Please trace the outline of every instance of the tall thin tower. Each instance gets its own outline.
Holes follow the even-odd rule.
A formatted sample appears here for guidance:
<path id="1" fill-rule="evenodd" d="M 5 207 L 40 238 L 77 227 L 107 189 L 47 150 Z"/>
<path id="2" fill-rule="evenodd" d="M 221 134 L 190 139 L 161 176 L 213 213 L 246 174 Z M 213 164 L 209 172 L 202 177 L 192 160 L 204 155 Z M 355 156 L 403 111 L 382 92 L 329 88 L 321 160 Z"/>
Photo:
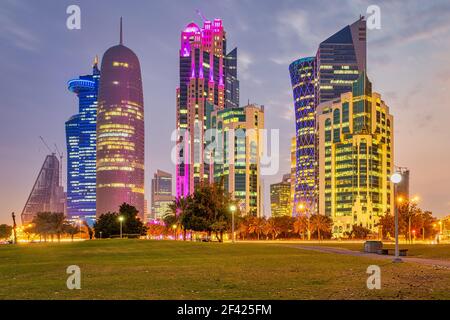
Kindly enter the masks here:
<path id="1" fill-rule="evenodd" d="M 195 23 L 189 23 L 181 33 L 179 72 L 180 83 L 177 89 L 177 121 L 176 126 L 178 134 L 177 148 L 176 191 L 177 197 L 186 196 L 193 193 L 195 186 L 202 181 L 212 181 L 212 164 L 204 153 L 205 143 L 204 133 L 210 112 L 214 109 L 222 109 L 228 107 L 239 106 L 239 83 L 237 79 L 237 49 L 226 55 L 226 35 L 221 19 L 216 19 L 212 21 L 205 19 L 202 29 Z"/>
<path id="2" fill-rule="evenodd" d="M 97 119 L 97 170 L 97 217 L 107 212 L 117 212 L 121 203 L 127 203 L 136 207 L 139 212 L 139 216 L 143 220 L 144 210 L 144 108 L 142 84 L 140 64 L 137 56 L 132 50 L 123 45 L 122 18 L 120 24 L 120 42 L 106 51 L 102 60 L 102 77 L 100 84 Z"/>

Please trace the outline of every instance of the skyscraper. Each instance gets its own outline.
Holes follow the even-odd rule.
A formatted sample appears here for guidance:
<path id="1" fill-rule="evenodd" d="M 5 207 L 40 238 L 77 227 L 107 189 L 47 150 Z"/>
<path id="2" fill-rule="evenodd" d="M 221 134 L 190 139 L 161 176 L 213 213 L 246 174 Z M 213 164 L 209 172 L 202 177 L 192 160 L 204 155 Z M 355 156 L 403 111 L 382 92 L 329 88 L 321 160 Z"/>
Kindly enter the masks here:
<path id="1" fill-rule="evenodd" d="M 70 220 L 74 221 L 80 219 L 84 220 L 92 225 L 96 216 L 96 132 L 98 91 L 100 76 L 100 72 L 98 68 L 98 59 L 96 58 L 93 65 L 93 70 L 91 75 L 81 76 L 68 82 L 68 89 L 77 95 L 79 102 L 78 114 L 71 117 L 66 123 L 66 136 L 68 160 L 67 163 L 67 215 Z"/>
<path id="2" fill-rule="evenodd" d="M 172 174 L 165 172 L 161 170 L 157 170 L 152 180 L 151 191 L 152 195 L 151 204 L 151 214 L 153 219 L 163 219 L 165 214 L 167 214 L 169 210 L 169 205 L 174 201 L 174 197 L 172 193 Z"/>
<path id="3" fill-rule="evenodd" d="M 252 104 L 241 108 L 230 108 L 213 111 L 210 116 L 211 123 L 207 127 L 216 128 L 219 132 L 218 151 L 214 157 L 215 163 L 212 170 L 214 173 L 214 180 L 218 182 L 223 179 L 224 185 L 224 189 L 230 193 L 235 200 L 238 200 L 241 212 L 246 215 L 263 216 L 262 207 L 262 183 L 260 178 L 262 147 L 260 132 L 264 127 L 264 107 Z"/>
<path id="4" fill-rule="evenodd" d="M 372 92 L 372 86 L 364 71 L 354 84 L 352 91 L 342 94 L 340 98 L 320 104 L 317 108 L 319 189 L 319 213 L 333 218 L 333 235 L 340 238 L 347 232 L 352 230 L 353 225 L 359 225 L 376 232 L 379 217 L 387 212 L 393 213 L 394 200 L 392 184 L 389 179 L 394 169 L 393 119 L 388 107 L 378 93 Z"/>
<path id="5" fill-rule="evenodd" d="M 102 78 L 100 82 L 97 119 L 97 216 L 109 212 L 117 212 L 121 204 L 125 202 L 136 207 L 142 220 L 144 212 L 144 107 L 140 64 L 135 52 L 123 45 L 122 26 L 121 22 L 120 33 L 120 43 L 106 51 L 102 60 Z"/>
<path id="6" fill-rule="evenodd" d="M 289 68 L 293 90 L 296 120 L 297 154 L 296 190 L 294 200 L 296 208 L 300 202 L 311 212 L 317 212 L 318 208 L 318 166 L 316 119 L 316 109 L 319 104 L 334 99 L 339 98 L 341 94 L 352 90 L 352 85 L 358 78 L 361 73 L 366 71 L 366 21 L 362 17 L 352 24 L 345 27 L 321 43 L 315 57 L 302 58 L 293 62 Z"/>
<path id="7" fill-rule="evenodd" d="M 234 107 L 239 105 L 239 83 L 237 79 L 237 49 L 226 55 L 226 34 L 220 18 L 213 21 L 205 20 L 202 29 L 196 23 L 190 23 L 181 33 L 181 41 L 179 69 L 180 84 L 177 90 L 177 119 L 176 126 L 178 134 L 177 147 L 176 192 L 177 196 L 186 196 L 192 193 L 196 184 L 204 180 L 211 181 L 212 177 L 210 170 L 209 159 L 204 155 L 205 141 L 204 132 L 206 124 L 207 113 L 215 109 L 223 109 L 227 107 Z"/>
<path id="8" fill-rule="evenodd" d="M 273 184 L 270 185 L 271 215 L 273 217 L 288 216 L 292 216 L 291 195 L 291 187 L 290 174 L 286 174 L 288 175 L 283 176 L 283 180 L 279 183 Z"/>
<path id="9" fill-rule="evenodd" d="M 63 188 L 60 184 L 60 162 L 54 153 L 50 155 L 47 155 L 27 200 L 21 215 L 22 224 L 25 225 L 31 223 L 34 217 L 41 212 L 45 212 L 64 213 L 65 209 L 65 197 Z"/>

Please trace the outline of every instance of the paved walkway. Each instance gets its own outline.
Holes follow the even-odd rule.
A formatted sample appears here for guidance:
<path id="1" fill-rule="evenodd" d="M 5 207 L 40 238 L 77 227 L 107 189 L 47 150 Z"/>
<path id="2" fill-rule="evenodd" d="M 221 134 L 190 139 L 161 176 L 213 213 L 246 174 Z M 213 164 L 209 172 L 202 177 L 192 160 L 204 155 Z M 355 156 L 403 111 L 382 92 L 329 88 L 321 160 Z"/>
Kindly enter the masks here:
<path id="1" fill-rule="evenodd" d="M 355 256 L 383 260 L 393 260 L 393 256 L 373 254 L 358 251 L 354 251 L 349 249 L 332 247 L 315 246 L 293 245 L 287 245 L 290 247 L 305 250 L 327 253 Z M 408 257 L 400 257 L 405 262 L 409 262 L 427 265 L 442 267 L 446 268 L 450 268 L 450 260 L 442 260 L 422 258 Z"/>

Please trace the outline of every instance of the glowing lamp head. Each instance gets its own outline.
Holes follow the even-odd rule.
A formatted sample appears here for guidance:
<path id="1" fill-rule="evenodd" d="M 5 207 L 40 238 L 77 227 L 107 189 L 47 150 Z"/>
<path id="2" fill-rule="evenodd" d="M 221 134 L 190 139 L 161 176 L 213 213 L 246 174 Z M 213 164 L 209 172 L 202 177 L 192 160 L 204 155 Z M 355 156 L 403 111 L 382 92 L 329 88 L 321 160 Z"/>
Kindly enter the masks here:
<path id="1" fill-rule="evenodd" d="M 237 209 L 236 205 L 232 204 L 230 207 L 230 211 L 233 212 L 235 212 Z"/>
<path id="2" fill-rule="evenodd" d="M 392 174 L 390 179 L 392 183 L 397 184 L 401 182 L 402 181 L 402 177 L 400 173 L 396 172 L 397 173 Z"/>
<path id="3" fill-rule="evenodd" d="M 172 224 L 172 229 L 177 229 L 177 225 L 175 223 L 173 226 Z"/>
<path id="4" fill-rule="evenodd" d="M 123 216 L 119 216 L 118 219 L 121 223 L 122 222 L 124 221 L 124 217 Z"/>
<path id="5" fill-rule="evenodd" d="M 302 203 L 301 202 L 298 206 L 298 208 L 301 212 L 302 211 L 305 209 L 305 205 Z"/>

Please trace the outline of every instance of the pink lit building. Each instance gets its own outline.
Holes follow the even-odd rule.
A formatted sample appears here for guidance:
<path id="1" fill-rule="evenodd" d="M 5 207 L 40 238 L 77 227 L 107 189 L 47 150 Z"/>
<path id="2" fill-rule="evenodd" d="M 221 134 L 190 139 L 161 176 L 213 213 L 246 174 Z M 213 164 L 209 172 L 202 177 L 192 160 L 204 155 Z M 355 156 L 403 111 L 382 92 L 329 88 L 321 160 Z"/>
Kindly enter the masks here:
<path id="1" fill-rule="evenodd" d="M 177 147 L 176 192 L 177 197 L 191 194 L 194 190 L 195 185 L 205 180 L 212 181 L 212 172 L 213 164 L 208 164 L 210 159 L 205 159 L 204 151 L 205 143 L 204 131 L 207 125 L 207 119 L 213 109 L 223 109 L 229 107 L 235 107 L 239 105 L 239 82 L 237 78 L 237 49 L 232 50 L 228 55 L 226 48 L 226 33 L 219 18 L 212 21 L 205 20 L 202 29 L 195 23 L 188 24 L 181 34 L 179 71 L 180 79 L 180 84 L 177 90 L 177 121 L 176 125 L 178 133 Z"/>

